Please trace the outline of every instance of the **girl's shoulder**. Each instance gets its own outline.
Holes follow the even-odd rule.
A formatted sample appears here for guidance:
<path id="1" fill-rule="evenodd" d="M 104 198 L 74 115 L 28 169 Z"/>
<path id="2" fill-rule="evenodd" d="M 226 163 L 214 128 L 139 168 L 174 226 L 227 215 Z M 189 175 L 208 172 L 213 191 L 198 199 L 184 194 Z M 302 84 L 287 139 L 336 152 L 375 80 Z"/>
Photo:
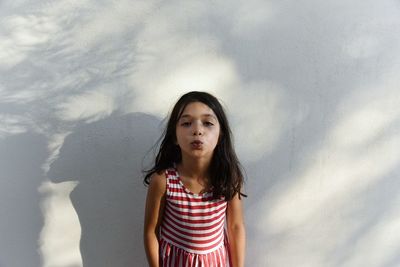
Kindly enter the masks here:
<path id="1" fill-rule="evenodd" d="M 171 181 L 177 180 L 177 172 L 175 168 L 174 167 L 170 167 L 165 169 L 158 172 L 154 172 L 150 177 L 150 186 L 152 186 L 159 189 L 164 191 L 162 192 L 166 192 L 168 188 L 168 184 L 173 183 L 175 183 Z"/>
<path id="2" fill-rule="evenodd" d="M 150 183 L 149 187 L 159 192 L 161 192 L 165 193 L 166 191 L 167 183 L 166 174 L 168 170 L 169 169 L 166 169 L 159 172 L 154 172 L 150 177 Z"/>

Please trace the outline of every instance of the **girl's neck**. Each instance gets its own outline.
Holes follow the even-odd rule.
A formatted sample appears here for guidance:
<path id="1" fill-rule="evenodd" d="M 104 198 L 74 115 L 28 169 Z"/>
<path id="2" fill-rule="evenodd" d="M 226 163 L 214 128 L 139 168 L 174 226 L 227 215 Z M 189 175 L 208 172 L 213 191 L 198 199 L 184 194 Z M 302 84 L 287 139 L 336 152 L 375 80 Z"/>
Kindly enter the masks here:
<path id="1" fill-rule="evenodd" d="M 210 161 L 198 160 L 191 160 L 193 159 L 183 157 L 181 162 L 178 165 L 180 172 L 184 173 L 186 175 L 185 176 L 194 178 L 199 179 L 206 179 L 208 176 L 208 172 L 210 164 Z"/>

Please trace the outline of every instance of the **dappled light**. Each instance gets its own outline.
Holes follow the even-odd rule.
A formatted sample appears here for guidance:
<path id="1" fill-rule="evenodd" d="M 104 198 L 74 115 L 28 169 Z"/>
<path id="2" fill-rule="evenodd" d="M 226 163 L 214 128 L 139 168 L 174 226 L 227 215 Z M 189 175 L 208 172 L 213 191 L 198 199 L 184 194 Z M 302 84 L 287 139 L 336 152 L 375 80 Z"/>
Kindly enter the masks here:
<path id="1" fill-rule="evenodd" d="M 18 115 L 0 114 L 1 125 L 0 126 L 0 138 L 3 138 L 10 135 L 16 135 L 14 134 L 24 133 L 26 130 L 26 124 L 28 124 L 27 119 L 26 117 Z"/>
<path id="2" fill-rule="evenodd" d="M 43 257 L 46 260 L 44 266 L 81 266 L 82 262 L 79 249 L 79 242 L 81 234 L 81 229 L 79 220 L 70 200 L 69 199 L 69 195 L 76 186 L 78 182 L 67 182 L 59 184 L 55 184 L 48 182 L 44 182 L 39 189 L 40 193 L 47 197 L 45 199 L 42 203 L 42 208 L 45 218 L 45 223 L 41 232 L 41 237 L 39 241 Z"/>
<path id="3" fill-rule="evenodd" d="M 107 92 L 103 93 L 99 90 L 94 92 L 88 92 L 81 95 L 75 95 L 65 100 L 65 102 L 59 104 L 57 108 L 59 109 L 58 115 L 62 121 L 86 121 L 88 122 L 95 121 L 110 115 L 114 109 L 113 99 L 112 95 L 107 95 Z"/>
<path id="4" fill-rule="evenodd" d="M 192 90 L 207 91 L 215 95 L 226 109 L 233 132 L 236 150 L 247 174 L 245 191 L 250 196 L 244 200 L 248 240 L 246 266 L 288 267 L 293 266 L 316 267 L 392 267 L 400 265 L 400 187 L 398 178 L 400 173 L 400 30 L 399 3 L 395 1 L 288 1 L 234 0 L 229 2 L 195 1 L 70 1 L 40 2 L 25 0 L 1 2 L 0 47 L 0 162 L 3 169 L 0 180 L 0 213 L 11 219 L 0 224 L 0 266 L 28 266 L 59 267 L 145 266 L 145 256 L 141 238 L 144 201 L 146 190 L 142 183 L 142 169 L 147 167 L 172 105 L 184 93 Z"/>
<path id="5" fill-rule="evenodd" d="M 371 85 L 354 92 L 338 106 L 337 111 L 334 115 L 335 121 L 320 147 L 305 157 L 300 166 L 303 171 L 293 171 L 293 182 L 270 196 L 268 196 L 258 205 L 268 207 L 269 212 L 265 213 L 263 220 L 257 223 L 258 230 L 269 236 L 286 236 L 288 232 L 299 233 L 286 237 L 280 247 L 270 247 L 271 253 L 291 255 L 274 264 L 287 266 L 299 261 L 307 262 L 307 266 L 385 266 L 387 260 L 395 257 L 400 245 L 400 237 L 393 233 L 400 233 L 400 221 L 395 216 L 398 212 L 398 197 L 381 203 L 369 201 L 370 195 L 376 194 L 384 184 L 382 180 L 389 179 L 398 184 L 391 176 L 400 163 L 400 109 L 396 84 L 397 77 L 393 76 L 391 80 L 386 81 L 382 84 Z M 372 248 L 383 250 L 379 255 L 366 252 Z M 339 246 L 346 246 L 340 256 L 331 256 L 333 252 L 339 253 Z M 398 195 L 398 189 L 393 188 L 391 194 Z M 371 219 L 367 214 L 375 214 Z"/>
<path id="6" fill-rule="evenodd" d="M 32 14 L 30 15 L 12 15 L 2 19 L 2 31 L 4 31 L 5 36 L 0 41 L 0 69 L 7 67 L 11 67 L 27 58 L 28 55 L 38 46 L 43 45 L 50 41 L 53 34 L 59 30 L 58 25 L 54 23 L 51 17 Z"/>

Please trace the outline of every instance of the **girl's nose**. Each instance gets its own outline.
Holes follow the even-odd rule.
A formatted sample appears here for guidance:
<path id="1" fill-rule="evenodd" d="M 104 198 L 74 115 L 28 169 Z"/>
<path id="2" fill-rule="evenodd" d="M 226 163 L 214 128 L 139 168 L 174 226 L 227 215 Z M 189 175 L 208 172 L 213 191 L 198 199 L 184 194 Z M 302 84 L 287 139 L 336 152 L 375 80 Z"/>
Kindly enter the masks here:
<path id="1" fill-rule="evenodd" d="M 193 135 L 197 136 L 198 135 L 202 135 L 203 133 L 203 131 L 201 125 L 200 125 L 196 123 L 195 125 L 194 123 L 193 130 Z"/>

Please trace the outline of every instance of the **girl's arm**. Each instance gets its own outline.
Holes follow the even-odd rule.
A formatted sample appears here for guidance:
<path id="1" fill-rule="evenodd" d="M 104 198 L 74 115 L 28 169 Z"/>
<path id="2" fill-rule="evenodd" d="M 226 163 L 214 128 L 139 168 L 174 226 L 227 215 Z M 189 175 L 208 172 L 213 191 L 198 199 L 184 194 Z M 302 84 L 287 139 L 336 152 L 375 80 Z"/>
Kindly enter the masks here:
<path id="1" fill-rule="evenodd" d="M 245 258 L 245 243 L 246 239 L 245 234 L 245 228 L 244 224 L 243 215 L 242 201 L 236 193 L 233 199 L 228 202 L 227 211 L 227 224 L 228 238 L 230 245 L 230 251 L 233 267 L 243 267 Z"/>
<path id="2" fill-rule="evenodd" d="M 150 183 L 147 194 L 145 210 L 144 227 L 144 243 L 147 259 L 150 267 L 159 267 L 159 226 L 161 222 L 162 218 L 162 213 L 165 203 L 166 182 L 166 178 L 164 174 L 159 175 L 156 173 L 152 175 Z"/>

